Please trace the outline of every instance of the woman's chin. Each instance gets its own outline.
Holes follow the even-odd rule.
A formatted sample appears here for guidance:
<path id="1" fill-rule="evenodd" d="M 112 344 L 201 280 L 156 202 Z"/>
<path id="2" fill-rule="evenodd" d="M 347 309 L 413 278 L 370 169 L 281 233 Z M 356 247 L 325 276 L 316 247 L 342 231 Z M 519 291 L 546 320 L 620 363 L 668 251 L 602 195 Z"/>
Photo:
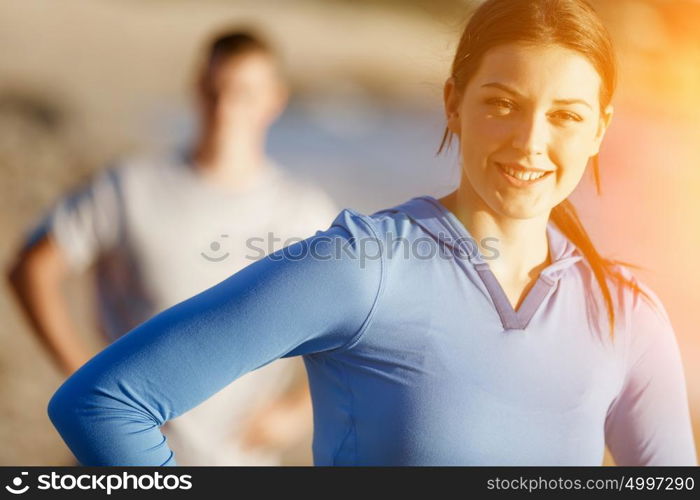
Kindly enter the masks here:
<path id="1" fill-rule="evenodd" d="M 514 219 L 529 219 L 538 217 L 547 211 L 531 204 L 517 203 L 502 203 L 497 211 L 503 216 Z"/>

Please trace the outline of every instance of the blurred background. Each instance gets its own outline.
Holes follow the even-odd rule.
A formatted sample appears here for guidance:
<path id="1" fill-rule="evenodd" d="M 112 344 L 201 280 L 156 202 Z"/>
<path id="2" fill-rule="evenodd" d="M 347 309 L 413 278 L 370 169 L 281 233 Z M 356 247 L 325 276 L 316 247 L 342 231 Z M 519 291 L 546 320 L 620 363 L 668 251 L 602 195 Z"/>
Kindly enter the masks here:
<path id="1" fill-rule="evenodd" d="M 342 206 L 369 213 L 424 193 L 442 197 L 456 187 L 458 173 L 455 151 L 436 157 L 443 128 L 442 88 L 456 44 L 472 2 L 465 0 L 265 0 L 0 0 L 0 181 L 0 264 L 4 269 L 32 223 L 65 191 L 74 187 L 118 156 L 164 151 L 187 144 L 196 129 L 191 88 L 202 45 L 214 30 L 242 23 L 259 27 L 282 54 L 294 94 L 287 110 L 271 130 L 269 154 L 294 174 L 313 177 Z M 700 2 L 687 0 L 592 0 L 615 39 L 622 78 L 614 101 L 615 114 L 601 151 L 602 195 L 596 196 L 592 175 L 587 174 L 572 198 L 601 253 L 645 267 L 635 273 L 659 295 L 671 317 L 682 352 L 697 442 L 700 431 L 700 343 L 696 318 L 700 279 L 700 226 L 695 222 L 700 210 Z M 73 459 L 46 416 L 46 403 L 63 379 L 29 329 L 4 281 L 0 288 L 0 465 L 71 465 Z M 89 275 L 69 280 L 67 287 L 86 339 L 101 347 L 94 331 L 93 299 L 83 285 Z M 289 463 L 311 463 L 310 449 L 301 449 L 289 457 Z"/>

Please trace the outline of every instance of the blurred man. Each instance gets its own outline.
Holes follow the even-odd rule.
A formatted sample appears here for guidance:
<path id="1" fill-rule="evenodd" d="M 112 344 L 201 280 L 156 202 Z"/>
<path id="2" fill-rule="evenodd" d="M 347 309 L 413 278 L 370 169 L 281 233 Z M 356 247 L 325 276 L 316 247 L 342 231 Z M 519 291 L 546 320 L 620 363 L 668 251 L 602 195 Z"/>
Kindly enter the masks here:
<path id="1" fill-rule="evenodd" d="M 94 355 L 77 334 L 60 284 L 68 272 L 82 272 L 94 263 L 101 329 L 107 341 L 113 341 L 153 315 L 213 285 L 271 251 L 328 227 L 338 211 L 328 197 L 312 184 L 293 179 L 265 156 L 266 130 L 286 106 L 286 92 L 275 55 L 265 41 L 248 32 L 228 32 L 212 40 L 197 84 L 202 131 L 189 152 L 157 158 L 134 158 L 106 168 L 81 189 L 58 201 L 30 236 L 11 272 L 11 282 L 35 332 L 67 376 Z M 281 463 L 281 450 L 311 434 L 311 408 L 304 367 L 299 358 L 278 360 L 242 377 L 196 408 L 165 424 L 162 429 L 180 465 L 275 465 Z"/>

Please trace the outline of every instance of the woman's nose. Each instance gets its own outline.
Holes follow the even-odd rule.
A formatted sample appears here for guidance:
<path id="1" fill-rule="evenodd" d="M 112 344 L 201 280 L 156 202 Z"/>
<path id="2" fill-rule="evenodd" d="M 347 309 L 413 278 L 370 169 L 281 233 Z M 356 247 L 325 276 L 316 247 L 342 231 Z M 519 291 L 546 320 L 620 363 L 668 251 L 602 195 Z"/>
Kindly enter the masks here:
<path id="1" fill-rule="evenodd" d="M 513 134 L 512 143 L 512 147 L 522 152 L 524 156 L 538 155 L 544 153 L 548 139 L 548 131 L 546 118 L 537 116 L 528 116 L 519 121 L 516 125 Z"/>

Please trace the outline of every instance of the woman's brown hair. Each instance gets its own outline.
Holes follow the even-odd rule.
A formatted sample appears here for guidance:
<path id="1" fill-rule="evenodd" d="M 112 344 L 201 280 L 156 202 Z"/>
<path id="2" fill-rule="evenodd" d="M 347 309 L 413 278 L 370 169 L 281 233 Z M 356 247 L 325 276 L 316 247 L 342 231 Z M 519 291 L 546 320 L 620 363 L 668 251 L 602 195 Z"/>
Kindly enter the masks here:
<path id="1" fill-rule="evenodd" d="M 611 37 L 592 6 L 586 0 L 487 0 L 478 7 L 471 17 L 460 39 L 452 65 L 451 76 L 454 80 L 457 91 L 461 93 L 476 72 L 485 53 L 495 46 L 508 43 L 521 42 L 537 45 L 557 45 L 577 51 L 589 60 L 601 77 L 600 100 L 601 114 L 611 101 L 617 82 L 616 62 Z M 614 337 L 615 312 L 606 276 L 650 298 L 635 282 L 622 275 L 614 266 L 620 264 L 632 267 L 639 267 L 629 263 L 605 258 L 599 254 L 583 226 L 572 203 L 567 198 L 552 209 L 550 218 L 566 237 L 580 249 L 591 268 L 600 287 L 608 312 L 610 335 Z M 597 153 L 592 159 L 596 190 L 600 195 L 600 175 Z M 442 152 L 450 143 L 452 133 L 446 128 L 438 152 Z"/>

